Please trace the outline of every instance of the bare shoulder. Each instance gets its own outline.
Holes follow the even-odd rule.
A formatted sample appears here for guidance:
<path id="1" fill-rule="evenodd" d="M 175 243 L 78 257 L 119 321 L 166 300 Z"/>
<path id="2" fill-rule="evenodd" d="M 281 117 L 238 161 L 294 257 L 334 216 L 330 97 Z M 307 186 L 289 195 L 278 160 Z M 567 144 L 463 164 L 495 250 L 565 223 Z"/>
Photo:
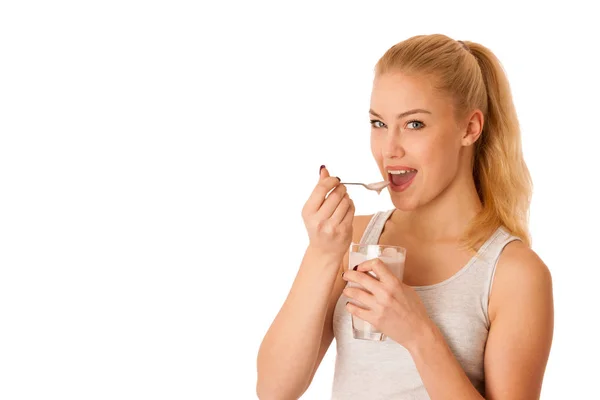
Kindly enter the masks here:
<path id="1" fill-rule="evenodd" d="M 352 242 L 356 243 L 360 242 L 361 238 L 373 215 L 355 215 L 353 219 L 352 228 Z M 340 274 L 347 268 L 349 260 L 349 247 L 343 257 L 343 259 L 339 267 Z M 344 286 L 346 282 L 339 278 L 334 290 L 334 294 L 337 289 L 340 293 Z"/>
<path id="2" fill-rule="evenodd" d="M 551 285 L 551 275 L 549 269 L 536 252 L 520 241 L 517 240 L 510 243 L 506 246 L 499 259 L 496 273 L 497 279 L 505 283 L 509 282 L 514 285 L 524 285 L 524 287 L 531 285 Z"/>
<path id="3" fill-rule="evenodd" d="M 369 223 L 373 216 L 373 215 L 355 215 L 353 222 L 353 236 L 352 240 L 356 243 L 360 240 Z"/>
<path id="4" fill-rule="evenodd" d="M 552 278 L 549 269 L 537 253 L 519 240 L 507 244 L 498 261 L 489 304 L 490 318 L 493 320 L 497 313 L 504 308 L 511 308 L 511 306 L 517 306 L 524 301 L 530 303 L 549 302 L 551 306 L 552 296 Z"/>

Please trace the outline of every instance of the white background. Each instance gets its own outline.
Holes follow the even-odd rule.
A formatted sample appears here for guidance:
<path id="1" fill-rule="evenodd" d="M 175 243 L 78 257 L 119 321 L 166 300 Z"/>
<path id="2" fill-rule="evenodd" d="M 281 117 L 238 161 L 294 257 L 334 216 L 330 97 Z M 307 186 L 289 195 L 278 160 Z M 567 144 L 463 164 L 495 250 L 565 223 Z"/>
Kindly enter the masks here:
<path id="1" fill-rule="evenodd" d="M 522 126 L 524 151 L 536 187 L 530 216 L 534 247 L 553 273 L 556 323 L 555 338 L 543 388 L 543 399 L 591 398 L 597 395 L 599 258 L 598 165 L 599 28 L 591 8 L 576 0 L 557 4 L 465 2 L 307 2 L 57 1 L 53 2 L 3 1 L 0 6 L 0 399 L 255 399 L 255 361 L 259 343 L 287 294 L 308 241 L 299 212 L 317 180 L 321 163 L 343 179 L 369 181 L 380 178 L 369 151 L 368 107 L 373 68 L 378 58 L 392 45 L 415 34 L 444 33 L 453 38 L 481 42 L 496 53 L 507 69 Z M 326 399 L 330 393 L 334 356 L 330 350 L 304 399 Z M 391 207 L 389 197 L 351 188 L 359 215 Z"/>

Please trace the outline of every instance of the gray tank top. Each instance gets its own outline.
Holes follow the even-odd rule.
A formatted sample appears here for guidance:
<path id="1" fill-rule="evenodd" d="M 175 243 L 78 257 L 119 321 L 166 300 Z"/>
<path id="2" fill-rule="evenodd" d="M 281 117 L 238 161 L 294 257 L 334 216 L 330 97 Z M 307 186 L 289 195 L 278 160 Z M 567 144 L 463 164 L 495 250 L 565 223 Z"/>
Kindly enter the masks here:
<path id="1" fill-rule="evenodd" d="M 489 331 L 488 302 L 496 264 L 502 250 L 509 242 L 520 239 L 511 235 L 501 226 L 480 248 L 477 253 L 466 265 L 450 278 L 434 285 L 413 287 L 421 298 L 431 318 L 441 330 L 449 346 L 470 380 L 480 393 L 484 396 L 484 351 Z M 348 298 L 342 294 L 334 309 L 333 326 L 337 349 L 332 396 L 333 400 L 367 399 L 371 400 L 430 399 L 410 354 L 406 349 L 389 338 L 381 342 L 352 339 L 350 314 L 344 309 Z M 367 244 L 377 244 L 384 226 L 394 210 L 375 213 L 364 233 L 361 242 Z"/>

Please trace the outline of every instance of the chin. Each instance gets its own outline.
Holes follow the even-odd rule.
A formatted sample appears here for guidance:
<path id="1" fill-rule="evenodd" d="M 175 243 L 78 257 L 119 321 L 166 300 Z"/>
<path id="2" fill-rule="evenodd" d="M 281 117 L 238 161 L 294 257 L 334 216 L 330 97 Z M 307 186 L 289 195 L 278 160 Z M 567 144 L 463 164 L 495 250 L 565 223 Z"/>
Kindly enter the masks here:
<path id="1" fill-rule="evenodd" d="M 396 209 L 403 211 L 413 211 L 419 207 L 419 203 L 417 199 L 413 197 L 408 197 L 400 198 L 400 196 L 396 196 L 392 195 L 391 199 L 393 204 Z"/>

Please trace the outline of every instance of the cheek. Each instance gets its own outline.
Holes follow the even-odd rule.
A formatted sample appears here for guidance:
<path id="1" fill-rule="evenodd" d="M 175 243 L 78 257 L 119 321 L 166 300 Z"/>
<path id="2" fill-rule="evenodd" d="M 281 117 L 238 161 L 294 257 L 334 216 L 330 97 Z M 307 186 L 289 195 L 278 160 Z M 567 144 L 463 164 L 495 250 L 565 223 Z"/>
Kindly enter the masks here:
<path id="1" fill-rule="evenodd" d="M 423 149 L 423 161 L 426 168 L 428 177 L 436 181 L 442 181 L 446 182 L 451 179 L 456 173 L 459 163 L 459 150 L 457 147 L 455 142 L 446 138 L 439 138 L 428 145 L 427 149 Z"/>
<path id="2" fill-rule="evenodd" d="M 377 135 L 372 133 L 370 139 L 371 152 L 378 165 L 381 167 L 383 162 L 382 147 L 382 140 L 381 135 Z"/>

